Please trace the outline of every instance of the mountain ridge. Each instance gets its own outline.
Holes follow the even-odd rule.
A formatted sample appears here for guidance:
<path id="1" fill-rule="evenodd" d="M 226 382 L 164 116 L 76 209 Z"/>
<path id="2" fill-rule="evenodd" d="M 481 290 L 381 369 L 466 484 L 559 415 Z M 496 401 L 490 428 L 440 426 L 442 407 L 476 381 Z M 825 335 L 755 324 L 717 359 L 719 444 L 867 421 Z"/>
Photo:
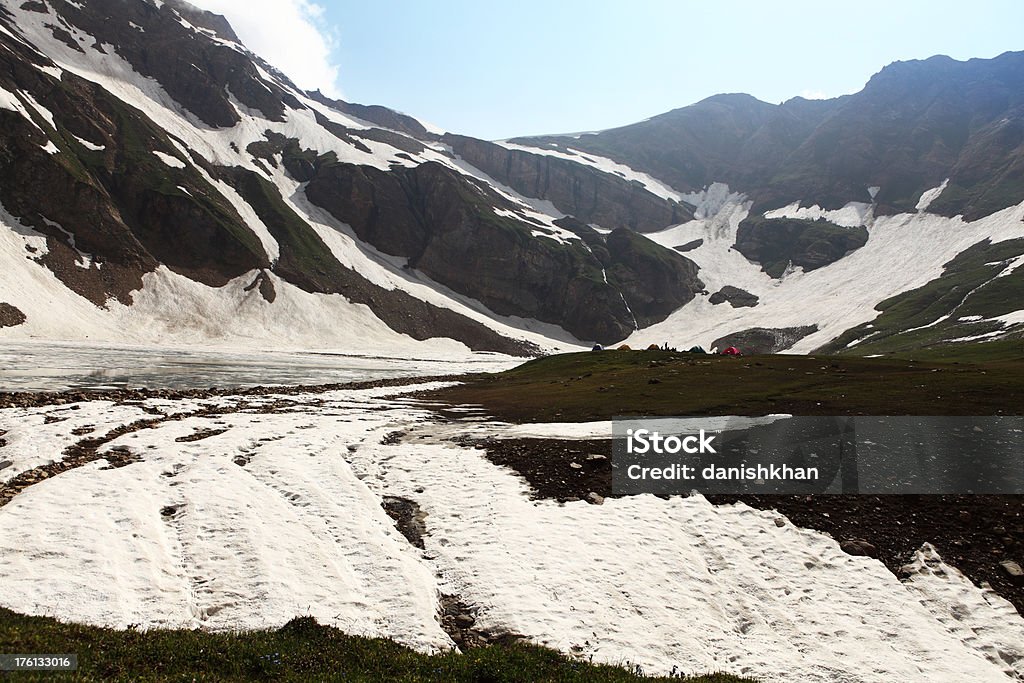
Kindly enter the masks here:
<path id="1" fill-rule="evenodd" d="M 576 137 L 548 136 L 488 142 L 434 129 L 386 107 L 348 103 L 301 89 L 239 43 L 227 20 L 184 3 L 125 0 L 0 2 L 0 121 L 0 205 L 5 228 L 5 337 L 117 338 L 119 326 L 139 341 L 151 340 L 154 315 L 181 341 L 248 338 L 320 348 L 358 345 L 359 334 L 398 353 L 418 345 L 527 355 L 580 344 L 679 340 L 706 344 L 753 328 L 816 330 L 790 348 L 813 351 L 880 315 L 873 307 L 950 274 L 937 267 L 978 241 L 1017 236 L 1012 211 L 1024 194 L 1024 52 L 965 62 L 939 57 L 894 64 L 876 73 L 860 93 L 827 100 L 793 98 L 776 106 L 741 93 L 721 94 L 631 125 Z M 859 276 L 876 289 L 828 323 L 824 299 L 842 291 L 841 274 L 860 251 L 872 252 L 882 225 L 899 225 L 899 249 L 935 252 L 905 278 L 886 283 L 867 270 Z M 235 310 L 224 321 L 191 334 L 185 306 L 201 311 Z M 976 235 L 976 242 L 923 246 L 911 231 Z M 817 283 L 814 306 L 795 299 L 806 277 Z M 742 291 L 748 306 L 721 306 L 723 291 Z M 994 333 L 1018 334 L 1015 323 L 995 323 Z M 1015 268 L 999 276 L 1015 282 Z"/>

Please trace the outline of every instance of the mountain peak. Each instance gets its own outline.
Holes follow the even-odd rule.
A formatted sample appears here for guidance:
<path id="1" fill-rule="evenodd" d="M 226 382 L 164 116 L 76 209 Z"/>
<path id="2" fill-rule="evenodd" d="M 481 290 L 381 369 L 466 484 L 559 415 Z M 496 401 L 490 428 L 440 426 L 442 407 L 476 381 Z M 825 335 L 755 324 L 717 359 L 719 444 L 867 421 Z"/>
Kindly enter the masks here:
<path id="1" fill-rule="evenodd" d="M 197 27 L 208 29 L 221 39 L 231 42 L 241 44 L 241 41 L 231 26 L 226 17 L 197 7 L 184 0 L 163 0 L 163 5 L 171 8 L 178 12 L 181 17 Z"/>

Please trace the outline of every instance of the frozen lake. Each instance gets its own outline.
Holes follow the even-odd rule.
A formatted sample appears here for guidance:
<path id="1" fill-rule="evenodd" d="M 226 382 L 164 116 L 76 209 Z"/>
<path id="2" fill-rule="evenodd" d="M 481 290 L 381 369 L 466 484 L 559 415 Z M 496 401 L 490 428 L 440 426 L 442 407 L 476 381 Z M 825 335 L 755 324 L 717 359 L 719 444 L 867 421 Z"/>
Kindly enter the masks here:
<path id="1" fill-rule="evenodd" d="M 0 342 L 0 391 L 54 391 L 71 389 L 243 387 L 261 385 L 300 385 L 338 383 L 398 377 L 498 371 L 517 365 L 521 360 L 495 354 L 480 353 L 451 358 L 399 358 L 376 356 L 370 351 L 364 355 L 340 353 L 205 349 L 188 347 L 89 345 L 71 342 L 58 343 Z"/>

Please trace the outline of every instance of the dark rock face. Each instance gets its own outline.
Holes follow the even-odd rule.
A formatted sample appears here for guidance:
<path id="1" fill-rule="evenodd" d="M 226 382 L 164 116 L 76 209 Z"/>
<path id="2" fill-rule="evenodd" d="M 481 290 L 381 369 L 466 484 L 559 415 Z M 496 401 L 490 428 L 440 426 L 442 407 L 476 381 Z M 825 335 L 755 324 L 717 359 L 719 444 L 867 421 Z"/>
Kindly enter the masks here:
<path id="1" fill-rule="evenodd" d="M 298 107 L 298 102 L 275 83 L 261 77 L 252 58 L 225 45 L 207 39 L 181 24 L 178 18 L 184 18 L 200 29 L 227 39 L 236 39 L 223 17 L 199 10 L 182 2 L 167 2 L 161 7 L 145 2 L 125 2 L 121 0 L 92 0 L 81 8 L 63 0 L 55 0 L 55 7 L 61 15 L 96 38 L 97 45 L 85 49 L 97 49 L 98 45 L 107 43 L 117 46 L 117 53 L 142 75 L 154 78 L 176 101 L 206 124 L 215 127 L 231 127 L 240 119 L 229 99 L 228 91 L 246 106 L 261 111 L 270 120 L 282 120 L 286 105 Z M 132 28 L 131 24 L 142 27 L 141 31 Z M 265 71 L 274 71 L 264 64 Z"/>
<path id="2" fill-rule="evenodd" d="M 646 327 L 663 320 L 672 312 L 692 300 L 697 292 L 702 291 L 704 286 L 698 276 L 698 266 L 693 262 L 667 249 L 628 229 L 620 228 L 606 236 L 606 248 L 609 256 L 605 264 L 609 281 L 617 283 L 619 290 L 628 303 L 639 327 Z"/>
<path id="3" fill-rule="evenodd" d="M 7 327 L 14 327 L 24 323 L 27 319 L 24 313 L 13 305 L 4 302 L 0 302 L 0 328 Z"/>
<path id="4" fill-rule="evenodd" d="M 727 302 L 734 308 L 749 307 L 756 306 L 759 300 L 757 296 L 742 289 L 727 285 L 709 297 L 709 301 L 712 305 L 716 305 Z"/>
<path id="5" fill-rule="evenodd" d="M 856 94 L 819 102 L 796 98 L 775 106 L 744 95 L 717 95 L 700 102 L 632 125 L 574 139 L 561 137 L 525 138 L 514 141 L 539 146 L 557 145 L 609 157 L 659 178 L 681 191 L 698 190 L 712 182 L 725 182 L 751 197 L 756 213 L 800 200 L 834 210 L 851 201 L 871 202 L 867 187 L 878 186 L 876 215 L 912 210 L 922 192 L 950 178 L 950 185 L 928 210 L 946 215 L 963 214 L 969 221 L 1023 201 L 1024 193 L 1024 52 L 1008 52 L 993 59 L 959 62 L 940 56 L 920 61 L 898 62 L 882 69 Z"/>
<path id="6" fill-rule="evenodd" d="M 87 171 L 78 154 L 89 152 L 70 136 L 58 137 L 58 146 L 69 153 L 49 154 L 42 148 L 49 140 L 42 130 L 52 130 L 42 117 L 34 118 L 35 126 L 16 112 L 0 110 L 0 192 L 0 203 L 23 223 L 48 236 L 48 254 L 38 259 L 57 273 L 68 287 L 97 304 L 103 304 L 110 295 L 130 303 L 128 292 L 141 286 L 141 274 L 155 268 L 156 262 L 133 235 L 102 184 Z M 100 143 L 117 130 L 97 87 L 67 74 L 61 82 L 30 66 L 25 57 L 29 50 L 16 41 L 0 36 L 0 42 L 11 50 L 0 50 L 0 86 L 12 93 L 21 90 L 29 92 L 67 127 L 67 131 Z M 77 248 L 85 252 L 103 255 L 104 269 L 82 269 L 73 267 L 74 253 L 67 244 L 67 235 L 50 224 L 56 224 L 75 235 Z M 102 153 L 92 153 L 87 160 L 102 165 L 105 161 Z"/>
<path id="7" fill-rule="evenodd" d="M 239 39 L 225 17 L 198 8 L 185 0 L 164 0 L 165 4 L 173 8 L 186 20 L 196 26 L 210 30 L 217 36 L 225 40 L 240 43 Z"/>
<path id="8" fill-rule="evenodd" d="M 674 248 L 675 250 L 683 253 L 694 250 L 698 248 L 703 245 L 704 241 L 702 238 L 700 238 L 675 247 Z"/>
<path id="9" fill-rule="evenodd" d="M 595 134 L 586 134 L 574 139 L 552 137 L 515 139 L 518 143 L 543 146 L 561 146 L 612 158 L 638 170 L 647 172 L 681 191 L 699 190 L 713 182 L 725 182 L 748 193 L 770 181 L 781 158 L 785 158 L 815 128 L 834 105 L 830 103 L 803 100 L 778 106 L 762 102 L 748 95 L 729 94 L 713 96 L 695 104 L 653 117 L 643 122 Z"/>
<path id="10" fill-rule="evenodd" d="M 790 263 L 809 271 L 835 262 L 851 251 L 861 247 L 867 242 L 868 234 L 865 227 L 845 228 L 821 220 L 748 218 L 741 223 L 737 232 L 735 249 L 752 261 L 762 264 L 762 269 L 773 277 L 780 277 Z"/>
<path id="11" fill-rule="evenodd" d="M 691 219 L 693 214 L 690 207 L 663 199 L 649 192 L 641 185 L 578 163 L 555 157 L 508 149 L 497 144 L 447 133 L 441 140 L 450 145 L 456 154 L 491 177 L 526 196 L 549 200 L 560 210 L 586 223 L 594 223 L 609 229 L 625 227 L 641 232 L 653 232 Z"/>
<path id="12" fill-rule="evenodd" d="M 276 274 L 308 292 L 341 294 L 352 302 L 369 306 L 382 321 L 395 331 L 422 340 L 442 335 L 457 339 L 476 351 L 490 351 L 518 356 L 533 355 L 538 350 L 530 344 L 507 339 L 480 323 L 447 309 L 424 302 L 400 290 L 389 290 L 374 284 L 355 271 L 342 265 L 312 228 L 283 201 L 277 188 L 253 172 L 241 168 L 219 169 L 222 177 L 234 186 L 253 208 L 279 245 L 281 254 L 273 269 Z M 260 293 L 271 302 L 276 295 L 269 279 L 263 277 L 259 281 Z"/>
<path id="13" fill-rule="evenodd" d="M 0 137 L 0 201 L 15 216 L 50 238 L 51 252 L 41 259 L 67 286 L 101 306 L 110 296 L 130 304 L 130 292 L 141 287 L 141 277 L 162 262 L 174 271 L 216 287 L 249 270 L 270 266 L 261 244 L 232 206 L 204 178 L 161 129 L 142 114 L 95 85 L 66 72 L 60 81 L 3 52 L 0 58 L 8 77 L 0 76 L 0 85 L 11 91 L 26 90 L 55 115 L 56 130 L 41 116 L 31 123 L 15 112 L 0 110 L 0 119 L 10 134 Z M 74 236 L 74 249 L 96 255 L 103 268 L 72 268 L 77 252 L 70 248 L 68 233 Z M 50 136 L 59 152 L 51 155 L 42 149 Z M 176 160 L 177 169 L 155 155 L 156 151 Z M 105 147 L 101 150 L 88 149 L 77 137 Z M 16 40 L 4 43 L 16 47 Z"/>
<path id="14" fill-rule="evenodd" d="M 310 292 L 341 294 L 353 302 L 368 305 L 390 328 L 419 340 L 448 335 L 476 350 L 528 356 L 538 351 L 533 345 L 511 340 L 480 323 L 407 294 L 379 287 L 341 265 L 308 224 L 284 204 L 277 189 L 255 174 L 239 169 L 218 169 L 201 158 L 183 152 L 162 129 L 144 115 L 95 84 L 65 72 L 59 80 L 31 65 L 49 65 L 46 59 L 18 41 L 0 33 L 0 87 L 11 93 L 28 92 L 54 115 L 54 123 L 34 114 L 31 122 L 16 112 L 0 108 L 0 203 L 19 220 L 47 237 L 47 252 L 31 257 L 52 271 L 67 287 L 103 307 L 111 297 L 130 305 L 132 292 L 142 287 L 142 277 L 162 264 L 187 277 L 215 287 L 247 272 L 258 271 L 251 285 L 269 303 L 278 299 L 269 271 Z M 137 29 L 127 27 L 127 21 L 156 28 L 149 35 L 156 44 L 165 39 L 191 58 L 186 48 L 193 43 L 216 45 L 176 23 L 160 28 L 167 18 L 146 2 L 126 2 L 124 16 L 119 15 L 106 30 L 126 33 L 130 51 Z M 275 153 L 292 176 L 312 180 L 318 155 L 281 136 L 268 135 L 265 142 L 250 146 L 252 155 L 276 166 Z M 226 198 L 207 180 L 204 174 L 233 183 L 271 230 L 281 249 L 280 261 L 272 265 L 260 241 Z M 84 27 L 98 23 L 112 4 L 101 1 L 67 11 Z M 411 150 L 421 143 L 388 131 L 337 131 L 335 135 L 356 134 L 406 144 Z M 210 52 L 210 59 L 228 58 L 219 68 L 230 71 L 238 51 Z M 211 88 L 223 95 L 225 83 L 237 97 L 229 78 Z M 13 323 L 19 319 L 13 309 L 4 311 L 4 319 Z M 194 83 L 199 97 L 207 84 L 201 77 Z M 229 38 L 211 15 L 210 28 Z M 50 140 L 58 149 L 54 155 L 42 149 Z M 281 97 L 276 107 L 282 111 L 287 97 Z M 82 253 L 93 262 L 83 268 Z M 194 25 L 203 17 L 190 16 Z"/>
<path id="15" fill-rule="evenodd" d="M 625 229 L 615 231 L 606 239 L 579 221 L 563 222 L 587 237 L 566 243 L 531 236 L 537 225 L 495 214 L 494 207 L 511 211 L 516 207 L 489 189 L 441 165 L 432 162 L 413 168 L 395 168 L 388 172 L 347 164 L 325 163 L 305 190 L 310 200 L 353 228 L 359 237 L 387 253 L 407 257 L 410 265 L 449 288 L 478 300 L 497 314 L 522 316 L 562 325 L 579 338 L 613 343 L 635 330 L 635 322 L 661 320 L 703 287 L 696 278 L 696 266 L 679 255 Z"/>
<path id="16" fill-rule="evenodd" d="M 727 348 L 734 345 L 745 354 L 772 354 L 787 350 L 803 338 L 817 331 L 817 325 L 787 328 L 752 328 L 724 336 L 712 342 L 711 348 Z"/>
<path id="17" fill-rule="evenodd" d="M 401 132 L 419 139 L 432 139 L 437 137 L 430 133 L 419 121 L 412 117 L 378 105 L 368 105 L 356 104 L 330 98 L 324 95 L 319 90 L 308 94 L 314 100 L 362 120 L 382 126 L 387 129 Z"/>

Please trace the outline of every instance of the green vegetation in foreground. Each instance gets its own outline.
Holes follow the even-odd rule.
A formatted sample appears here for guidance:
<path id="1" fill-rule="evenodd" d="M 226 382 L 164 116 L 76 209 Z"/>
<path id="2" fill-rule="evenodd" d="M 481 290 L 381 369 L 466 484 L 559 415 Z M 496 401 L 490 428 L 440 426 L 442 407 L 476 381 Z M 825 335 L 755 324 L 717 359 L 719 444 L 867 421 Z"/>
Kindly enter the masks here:
<path id="1" fill-rule="evenodd" d="M 496 417 L 516 421 L 590 421 L 625 415 L 761 415 L 780 412 L 803 415 L 1015 415 L 1024 414 L 1024 360 L 1018 355 L 1014 359 L 974 363 L 928 362 L 891 358 L 870 359 L 839 356 L 764 355 L 737 358 L 663 351 L 605 351 L 562 354 L 537 359 L 500 374 L 470 376 L 465 384 L 429 393 L 429 398 L 451 404 L 477 404 Z"/>
<path id="2" fill-rule="evenodd" d="M 22 616 L 0 607 L 0 652 L 14 654 L 78 654 L 78 673 L 9 673 L 10 681 L 314 681 L 457 681 L 476 682 L 565 681 L 662 681 L 670 679 L 644 678 L 623 668 L 577 662 L 551 650 L 532 645 L 494 645 L 460 654 L 423 655 L 388 640 L 350 637 L 333 628 L 319 625 L 310 617 L 296 619 L 278 630 L 231 634 L 178 630 L 152 631 L 120 631 L 62 623 L 52 618 Z M 684 679 L 696 683 L 744 683 L 747 679 L 718 674 Z"/>

